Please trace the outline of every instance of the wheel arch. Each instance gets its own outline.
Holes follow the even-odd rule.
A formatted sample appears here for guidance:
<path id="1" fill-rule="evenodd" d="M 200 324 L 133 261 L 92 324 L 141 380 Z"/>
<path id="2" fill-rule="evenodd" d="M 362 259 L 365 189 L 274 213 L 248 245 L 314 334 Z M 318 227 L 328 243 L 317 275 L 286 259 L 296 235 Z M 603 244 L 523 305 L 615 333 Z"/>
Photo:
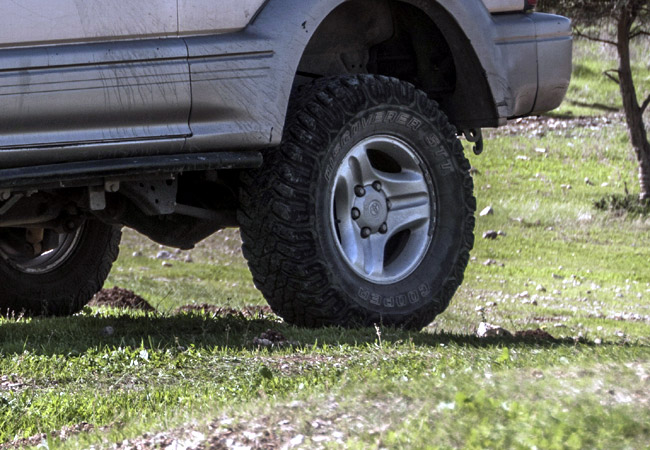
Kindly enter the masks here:
<path id="1" fill-rule="evenodd" d="M 480 0 L 455 1 L 451 0 L 384 0 L 380 2 L 369 0 L 269 0 L 247 31 L 283 42 L 276 50 L 277 62 L 283 66 L 280 95 L 288 97 L 292 88 L 303 76 L 366 73 L 396 76 L 411 82 L 440 102 L 442 108 L 458 128 L 498 126 L 500 118 L 507 116 L 499 108 L 505 104 L 508 88 L 498 62 L 500 58 L 494 40 L 494 25 L 490 15 Z M 383 51 L 384 61 L 396 56 L 405 39 L 411 42 L 410 54 L 404 65 L 395 64 L 391 66 L 377 57 Z M 431 71 L 434 66 L 440 72 L 431 79 L 425 79 L 420 75 Z M 288 70 L 295 74 L 295 79 L 287 75 Z M 439 80 L 449 83 L 440 88 Z M 282 108 L 286 107 L 286 101 L 281 101 Z M 396 36 L 406 31 L 406 36 Z M 439 44 L 431 45 L 432 39 Z M 408 31 L 404 25 L 408 21 Z M 388 10 L 390 18 L 385 17 Z"/>

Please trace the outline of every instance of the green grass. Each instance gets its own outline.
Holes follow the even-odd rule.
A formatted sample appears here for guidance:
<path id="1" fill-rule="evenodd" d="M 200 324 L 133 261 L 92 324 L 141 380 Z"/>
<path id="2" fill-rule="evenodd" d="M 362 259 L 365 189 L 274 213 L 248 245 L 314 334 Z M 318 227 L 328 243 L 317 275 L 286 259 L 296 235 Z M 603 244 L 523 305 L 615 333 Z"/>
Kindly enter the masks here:
<path id="1" fill-rule="evenodd" d="M 596 210 L 594 203 L 605 196 L 638 192 L 636 165 L 622 120 L 599 126 L 545 127 L 512 135 L 506 131 L 490 131 L 484 156 L 471 156 L 479 210 L 492 205 L 495 214 L 477 218 L 477 240 L 465 281 L 447 311 L 421 333 L 387 329 L 300 329 L 286 325 L 270 313 L 253 316 L 175 312 L 180 305 L 205 303 L 237 308 L 265 303 L 254 287 L 232 231 L 221 232 L 192 251 L 176 254 L 169 268 L 154 256 L 163 249 L 130 231 L 125 234 L 119 258 L 106 284 L 132 289 L 157 308 L 155 313 L 89 307 L 76 317 L 52 319 L 0 318 L 0 443 L 88 423 L 96 428 L 66 439 L 48 438 L 49 448 L 107 447 L 125 440 L 188 438 L 198 433 L 218 448 L 239 445 L 265 448 L 293 442 L 299 448 L 645 448 L 650 435 L 650 218 Z M 474 334 L 481 320 L 515 331 L 542 328 L 556 340 L 535 341 L 520 337 L 478 339 Z M 608 97 L 594 77 L 578 74 L 571 92 L 583 92 L 597 103 Z M 255 345 L 253 340 L 269 328 L 280 332 L 295 345 L 270 349 Z M 590 44 L 578 43 L 578 65 L 607 57 Z M 487 229 L 506 233 L 494 241 L 480 238 Z"/>
<path id="2" fill-rule="evenodd" d="M 130 230 L 126 230 L 118 263 L 107 280 L 107 286 L 119 285 L 135 291 L 161 312 L 172 312 L 175 308 L 187 304 L 214 304 L 226 307 L 240 307 L 246 305 L 265 305 L 264 299 L 252 284 L 252 279 L 239 248 L 238 235 L 231 230 L 221 232 L 205 241 L 194 251 L 177 253 L 172 249 L 163 249 L 158 245 L 150 242 Z M 176 259 L 169 261 L 171 266 L 163 266 L 162 261 L 154 258 L 161 250 L 173 253 Z M 185 262 L 186 256 L 190 256 L 193 262 L 189 263 Z"/>

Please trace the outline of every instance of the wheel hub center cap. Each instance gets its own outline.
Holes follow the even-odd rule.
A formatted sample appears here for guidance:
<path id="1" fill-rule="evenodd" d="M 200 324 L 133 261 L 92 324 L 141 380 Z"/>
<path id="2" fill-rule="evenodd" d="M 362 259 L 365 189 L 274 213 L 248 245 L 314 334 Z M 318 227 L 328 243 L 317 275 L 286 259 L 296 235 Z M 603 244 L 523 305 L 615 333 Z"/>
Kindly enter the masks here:
<path id="1" fill-rule="evenodd" d="M 360 216 L 356 222 L 361 229 L 368 228 L 374 233 L 378 232 L 381 226 L 386 222 L 388 214 L 388 210 L 386 198 L 383 192 L 377 192 L 369 186 L 366 190 L 366 196 L 355 198 L 354 206 L 361 212 Z"/>

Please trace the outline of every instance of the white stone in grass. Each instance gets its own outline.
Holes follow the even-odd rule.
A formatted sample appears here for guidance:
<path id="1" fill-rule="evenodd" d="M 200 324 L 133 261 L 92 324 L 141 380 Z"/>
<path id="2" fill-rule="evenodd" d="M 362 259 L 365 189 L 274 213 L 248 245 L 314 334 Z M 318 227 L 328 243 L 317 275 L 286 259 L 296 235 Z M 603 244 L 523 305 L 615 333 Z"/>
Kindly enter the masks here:
<path id="1" fill-rule="evenodd" d="M 164 250 L 160 251 L 159 251 L 156 256 L 156 259 L 163 260 L 167 260 L 172 259 L 173 255 L 169 252 Z"/>
<path id="2" fill-rule="evenodd" d="M 305 436 L 301 434 L 299 434 L 292 438 L 289 442 L 287 447 L 289 448 L 293 448 L 303 444 L 305 440 Z"/>
<path id="3" fill-rule="evenodd" d="M 508 330 L 506 330 L 501 327 L 490 324 L 489 323 L 481 322 L 478 327 L 476 332 L 476 336 L 480 338 L 513 336 Z"/>
<path id="4" fill-rule="evenodd" d="M 483 238 L 485 239 L 496 240 L 499 235 L 497 231 L 492 230 L 488 230 L 483 233 Z"/>
<path id="5" fill-rule="evenodd" d="M 482 217 L 495 214 L 494 213 L 494 209 L 490 206 L 488 206 L 482 210 L 479 214 Z"/>

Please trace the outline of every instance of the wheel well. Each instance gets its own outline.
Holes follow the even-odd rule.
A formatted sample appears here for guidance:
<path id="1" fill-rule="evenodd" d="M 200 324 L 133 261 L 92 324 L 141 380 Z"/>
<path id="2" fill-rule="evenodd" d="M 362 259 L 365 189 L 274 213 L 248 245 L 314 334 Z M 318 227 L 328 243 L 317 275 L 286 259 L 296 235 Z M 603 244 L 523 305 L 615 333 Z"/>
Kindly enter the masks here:
<path id="1" fill-rule="evenodd" d="M 454 124 L 461 128 L 497 126 L 498 114 L 483 69 L 469 41 L 453 19 L 444 9 L 432 2 L 428 3 L 426 12 L 404 1 L 392 0 L 351 0 L 340 5 L 322 22 L 306 48 L 299 65 L 295 83 L 302 84 L 318 77 L 346 74 L 368 73 L 395 77 L 412 83 L 438 102 Z"/>

